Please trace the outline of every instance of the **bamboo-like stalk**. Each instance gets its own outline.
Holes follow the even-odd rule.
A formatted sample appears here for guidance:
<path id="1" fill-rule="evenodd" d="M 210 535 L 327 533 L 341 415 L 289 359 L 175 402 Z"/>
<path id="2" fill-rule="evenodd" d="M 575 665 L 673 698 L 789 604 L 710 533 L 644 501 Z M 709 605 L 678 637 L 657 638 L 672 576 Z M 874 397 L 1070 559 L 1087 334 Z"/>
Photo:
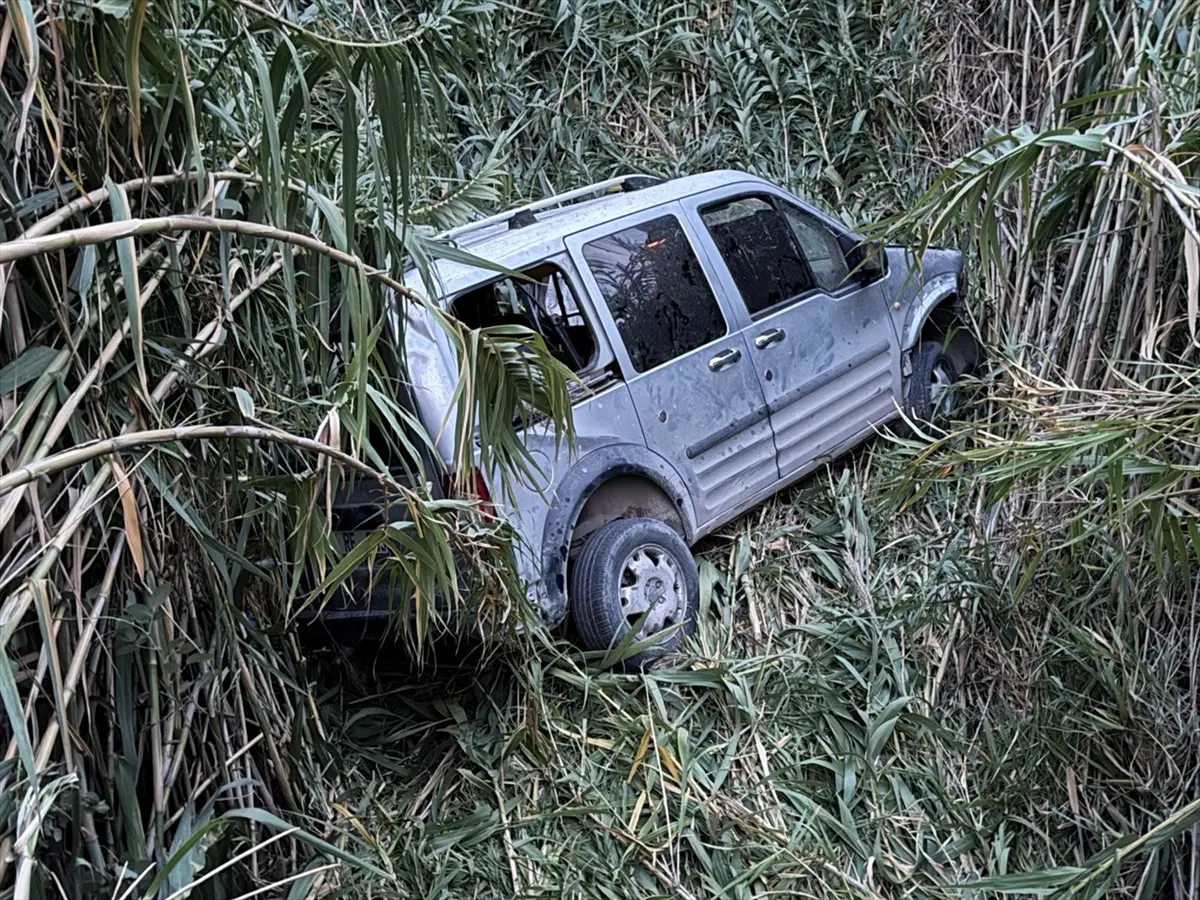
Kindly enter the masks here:
<path id="1" fill-rule="evenodd" d="M 22 458 L 22 464 L 45 457 L 57 441 L 70 420 L 70 415 L 101 373 L 117 349 L 129 327 L 129 320 L 125 319 L 121 327 L 115 331 L 98 358 L 77 387 L 62 405 L 46 433 L 30 443 L 37 449 Z M 184 354 L 184 359 L 193 362 L 201 358 L 220 344 L 215 343 L 220 332 L 220 319 L 214 319 L 199 332 Z M 228 311 L 229 316 L 257 290 L 282 269 L 282 260 L 277 260 L 252 280 L 250 284 L 230 301 Z M 174 388 L 180 375 L 180 369 L 175 369 L 164 377 L 151 393 L 152 402 L 161 403 Z M 24 490 L 17 490 L 0 500 L 0 529 L 8 522 L 24 495 Z M 157 288 L 165 273 L 167 262 L 146 284 L 140 302 L 144 302 Z"/>
<path id="2" fill-rule="evenodd" d="M 23 238 L 36 238 L 50 233 L 75 216 L 93 209 L 107 200 L 110 194 L 106 184 L 70 201 L 49 214 L 39 219 L 21 232 Z M 230 159 L 226 169 L 207 174 L 210 186 L 199 206 L 201 211 L 212 201 L 216 185 L 228 181 L 259 180 L 258 176 L 232 169 L 246 157 L 251 148 L 246 145 Z M 143 176 L 116 183 L 118 189 L 129 191 L 137 188 L 164 187 L 196 180 L 196 173 L 191 171 L 178 171 L 147 177 Z"/>
<path id="3" fill-rule="evenodd" d="M 200 440 L 261 440 L 290 446 L 329 457 L 376 480 L 399 496 L 409 496 L 412 492 L 394 480 L 388 472 L 377 470 L 344 451 L 318 441 L 271 428 L 241 425 L 194 425 L 130 432 L 110 438 L 92 441 L 24 465 L 0 478 L 0 496 L 43 476 L 63 471 L 103 457 L 159 444 Z"/>
<path id="4" fill-rule="evenodd" d="M 63 684 L 63 696 L 64 706 L 72 701 L 78 686 L 86 659 L 92 647 L 98 624 L 108 602 L 125 545 L 123 534 L 119 534 L 110 555 L 100 587 L 87 618 L 85 626 L 78 638 Z M 36 756 L 40 772 L 47 764 L 60 731 L 60 714 L 56 710 L 41 736 Z M 103 857 L 96 840 L 94 817 L 90 810 L 85 810 L 82 825 L 91 862 L 97 866 L 103 865 Z M 0 881 L 2 881 L 11 850 L 12 839 L 8 836 L 0 845 Z M 3 759 L 11 759 L 16 753 L 15 739 L 11 743 Z M 33 860 L 22 856 L 21 866 L 32 866 Z M 5 790 L 7 778 L 0 781 L 0 794 Z M 24 873 L 18 880 L 28 880 L 30 873 Z"/>
<path id="5" fill-rule="evenodd" d="M 29 442 L 31 452 L 22 460 L 23 464 L 45 457 L 58 440 L 70 421 L 83 397 L 89 392 L 111 360 L 129 329 L 129 320 L 126 319 L 110 338 L 94 364 L 89 368 L 79 384 L 59 407 L 53 420 L 42 435 Z M 8 523 L 24 496 L 23 490 L 4 498 L 0 505 L 0 529 Z M 165 274 L 170 260 L 165 258 L 158 271 L 144 284 L 138 303 L 143 304 L 153 295 Z"/>
<path id="6" fill-rule="evenodd" d="M 331 246 L 313 237 L 262 223 L 191 215 L 177 215 L 151 218 L 131 218 L 93 226 L 87 226 L 38 237 L 24 237 L 0 244 L 0 265 L 48 253 L 111 242 L 135 236 L 168 232 L 211 232 L 263 238 L 299 247 L 361 272 L 367 277 L 383 284 L 411 302 L 426 303 L 421 296 L 385 272 L 369 266 L 359 257 Z"/>
<path id="7" fill-rule="evenodd" d="M 108 477 L 111 468 L 105 464 L 89 483 L 83 495 L 65 522 L 56 539 L 50 546 L 25 584 L 0 607 L 0 647 L 6 646 L 12 632 L 20 622 L 33 599 L 36 585 L 57 559 L 62 547 L 71 536 Z M 275 435 L 275 439 L 306 449 L 316 450 L 344 462 L 349 460 L 348 465 L 381 480 L 384 485 L 393 487 L 400 496 L 407 492 L 386 473 L 378 472 L 339 450 L 319 442 L 290 435 Z M 98 445 L 90 444 L 64 452 L 79 464 L 109 453 L 90 454 Z M 63 453 L 53 457 L 45 457 L 3 477 L 11 478 L 22 471 L 36 471 L 55 458 L 62 459 Z M 178 370 L 169 375 L 156 389 L 162 399 L 172 388 L 178 376 Z M 189 354 L 201 355 L 213 346 L 202 336 L 189 347 Z M 166 429 L 153 434 L 152 443 L 179 429 Z M 260 283 L 272 276 L 277 270 L 273 265 L 260 275 Z M 241 303 L 250 296 L 254 289 L 254 284 L 239 295 Z M 203 425 L 199 434 L 194 426 L 188 431 L 190 437 L 203 437 Z M 19 482 L 12 482 L 12 487 L 17 488 L 39 476 L 35 475 Z M 215 320 L 204 330 L 214 334 L 219 325 Z M 247 437 L 246 426 L 233 426 L 235 432 Z M 267 429 L 251 428 L 251 432 L 274 433 Z M 128 432 L 115 440 L 129 439 L 132 435 Z M 0 496 L 8 491 L 0 487 Z"/>

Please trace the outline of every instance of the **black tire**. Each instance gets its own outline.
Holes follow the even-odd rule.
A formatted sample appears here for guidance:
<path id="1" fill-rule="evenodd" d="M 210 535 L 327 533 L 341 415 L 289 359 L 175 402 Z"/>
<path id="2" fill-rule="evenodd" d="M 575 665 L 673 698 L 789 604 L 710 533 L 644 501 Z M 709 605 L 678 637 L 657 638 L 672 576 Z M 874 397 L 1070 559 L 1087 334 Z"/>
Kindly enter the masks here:
<path id="1" fill-rule="evenodd" d="M 984 359 L 983 348 L 971 333 L 963 329 L 957 329 L 946 345 L 945 352 L 949 357 L 958 378 L 975 374 L 982 366 Z"/>
<path id="2" fill-rule="evenodd" d="M 940 343 L 923 343 L 912 352 L 912 370 L 905 389 L 905 416 L 918 425 L 937 425 L 944 419 L 949 409 L 947 405 L 949 396 L 944 401 L 939 389 L 947 391 L 958 378 L 958 373 L 951 359 Z"/>
<path id="3" fill-rule="evenodd" d="M 637 518 L 612 521 L 589 536 L 573 568 L 570 586 L 570 611 L 582 645 L 588 650 L 603 651 L 618 645 L 641 619 L 641 626 L 631 643 L 638 642 L 671 626 L 677 626 L 656 645 L 640 651 L 623 660 L 625 669 L 637 669 L 679 648 L 685 636 L 694 633 L 699 599 L 699 582 L 696 564 L 686 544 L 674 530 L 659 520 Z"/>

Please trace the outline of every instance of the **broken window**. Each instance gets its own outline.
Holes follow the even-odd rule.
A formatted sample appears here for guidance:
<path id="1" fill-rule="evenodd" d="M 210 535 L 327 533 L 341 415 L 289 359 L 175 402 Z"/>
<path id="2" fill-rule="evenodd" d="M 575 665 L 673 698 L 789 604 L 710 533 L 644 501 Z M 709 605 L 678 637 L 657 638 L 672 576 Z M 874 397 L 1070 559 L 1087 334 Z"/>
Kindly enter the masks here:
<path id="1" fill-rule="evenodd" d="M 786 220 L 768 199 L 760 197 L 744 197 L 704 208 L 702 218 L 749 311 L 754 314 L 812 290 L 815 280 L 795 235 Z"/>
<path id="2" fill-rule="evenodd" d="M 503 278 L 463 293 L 456 297 L 451 307 L 453 315 L 469 327 L 476 328 L 503 325 L 519 325 L 540 333 L 553 356 L 577 373 L 585 371 L 596 357 L 596 342 L 565 273 L 557 266 L 547 263 L 525 270 L 523 279 Z"/>
<path id="3" fill-rule="evenodd" d="M 706 276 L 679 221 L 674 216 L 663 216 L 586 243 L 582 251 L 611 313 L 636 371 L 644 372 L 722 337 L 726 332 L 726 324 Z"/>
<path id="4" fill-rule="evenodd" d="M 846 259 L 835 234 L 821 222 L 794 205 L 768 196 L 745 196 L 703 208 L 701 215 L 749 311 L 754 314 L 817 289 L 832 293 L 846 286 L 848 271 Z"/>

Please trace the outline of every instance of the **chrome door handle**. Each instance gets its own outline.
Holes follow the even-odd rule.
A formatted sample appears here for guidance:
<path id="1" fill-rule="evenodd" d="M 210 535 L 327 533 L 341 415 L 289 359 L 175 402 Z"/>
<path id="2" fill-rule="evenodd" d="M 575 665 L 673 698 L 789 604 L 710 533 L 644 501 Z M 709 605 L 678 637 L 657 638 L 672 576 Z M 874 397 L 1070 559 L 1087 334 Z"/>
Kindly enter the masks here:
<path id="1" fill-rule="evenodd" d="M 754 341 L 755 345 L 758 349 L 764 349 L 784 339 L 785 333 L 782 329 L 776 328 L 772 328 L 762 333 L 756 337 Z"/>
<path id="2" fill-rule="evenodd" d="M 735 348 L 719 353 L 710 359 L 708 365 L 711 371 L 718 372 L 736 363 L 741 357 L 741 351 Z"/>

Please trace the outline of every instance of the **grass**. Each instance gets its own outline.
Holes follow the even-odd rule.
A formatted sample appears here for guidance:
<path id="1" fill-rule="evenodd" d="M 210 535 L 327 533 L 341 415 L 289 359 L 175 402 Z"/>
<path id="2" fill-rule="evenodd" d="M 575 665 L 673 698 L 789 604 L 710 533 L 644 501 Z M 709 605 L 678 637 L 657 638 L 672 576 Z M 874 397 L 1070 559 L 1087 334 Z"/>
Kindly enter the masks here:
<path id="1" fill-rule="evenodd" d="M 1033 545 L 1060 536 L 1024 534 L 1018 524 L 989 528 L 943 491 L 897 515 L 884 498 L 899 473 L 892 449 L 876 446 L 755 511 L 709 542 L 702 551 L 703 622 L 680 664 L 642 677 L 588 671 L 566 647 L 476 668 L 336 688 L 327 728 L 353 768 L 344 803 L 395 870 L 397 887 L 355 880 L 346 895 L 594 897 L 990 897 L 968 885 L 978 879 L 1064 866 L 1093 896 L 1096 855 L 1194 797 L 1194 621 L 1172 621 L 1155 607 L 1132 608 L 1105 590 L 1108 574 L 1097 566 L 1066 590 L 1025 580 Z M 1122 863 L 1117 885 L 1130 896 L 1188 896 L 1195 882 L 1194 860 L 1185 845 L 1164 844 Z M 1194 804 L 1176 833 L 1197 820 Z"/>

